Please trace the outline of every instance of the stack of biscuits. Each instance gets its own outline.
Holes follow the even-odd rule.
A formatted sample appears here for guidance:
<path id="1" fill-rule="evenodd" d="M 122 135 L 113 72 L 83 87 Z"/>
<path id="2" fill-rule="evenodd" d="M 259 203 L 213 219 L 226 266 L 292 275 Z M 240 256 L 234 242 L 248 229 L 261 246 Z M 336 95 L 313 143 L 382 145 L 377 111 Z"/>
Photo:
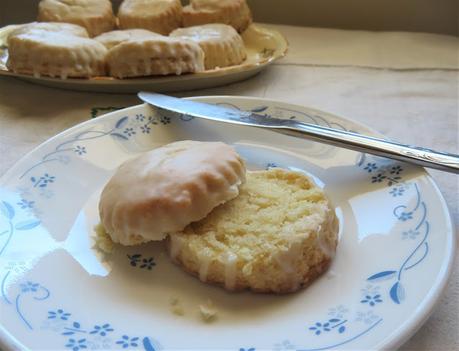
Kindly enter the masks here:
<path id="1" fill-rule="evenodd" d="M 220 285 L 230 291 L 247 290 L 265 293 L 287 293 L 296 291 L 309 284 L 329 267 L 337 246 L 338 224 L 335 212 L 323 191 L 304 173 L 277 168 L 260 171 L 247 171 L 244 162 L 232 147 L 220 142 L 178 141 L 150 151 L 121 165 L 103 189 L 99 204 L 102 232 L 113 242 L 123 245 L 137 245 L 145 242 L 166 240 L 170 257 L 178 265 L 204 282 Z"/>
<path id="2" fill-rule="evenodd" d="M 101 76 L 121 78 L 190 73 L 221 68 L 240 64 L 247 58 L 243 41 L 240 35 L 252 22 L 251 14 L 245 0 L 191 0 L 189 5 L 182 7 L 180 0 L 123 0 L 115 17 L 110 0 L 41 0 L 39 4 L 38 21 L 20 26 L 9 34 L 7 43 L 9 55 L 7 63 L 8 69 L 16 73 L 38 76 L 86 78 Z"/>

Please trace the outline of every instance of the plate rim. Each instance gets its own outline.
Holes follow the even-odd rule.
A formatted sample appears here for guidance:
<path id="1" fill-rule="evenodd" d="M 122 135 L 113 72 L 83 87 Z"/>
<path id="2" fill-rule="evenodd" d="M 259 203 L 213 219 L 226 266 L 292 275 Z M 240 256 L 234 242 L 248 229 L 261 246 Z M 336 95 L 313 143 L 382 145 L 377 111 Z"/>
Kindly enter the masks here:
<path id="1" fill-rule="evenodd" d="M 456 230 L 446 201 L 437 184 L 424 167 L 416 166 L 417 170 L 425 177 L 441 204 L 442 212 L 445 216 L 445 222 L 447 226 L 445 246 L 448 254 L 443 260 L 434 285 L 424 297 L 422 302 L 418 307 L 416 313 L 412 313 L 407 320 L 383 340 L 374 346 L 374 350 L 390 350 L 399 348 L 421 328 L 431 315 L 444 293 L 453 269 L 454 262 L 457 252 L 457 245 Z M 184 98 L 188 100 L 205 101 L 234 99 L 250 101 L 263 101 L 273 104 L 280 104 L 293 106 L 299 108 L 306 108 L 351 123 L 375 136 L 384 137 L 381 133 L 363 123 L 344 116 L 328 112 L 317 108 L 264 97 L 229 95 L 209 95 L 207 96 L 196 96 Z M 0 186 L 4 185 L 6 181 L 16 169 L 22 161 L 36 152 L 42 147 L 52 142 L 56 139 L 63 137 L 77 129 L 101 120 L 109 119 L 114 115 L 150 106 L 147 102 L 107 113 L 92 119 L 81 122 L 47 139 L 19 158 L 0 178 Z M 0 347 L 8 351 L 30 351 L 0 324 Z"/>
<path id="2" fill-rule="evenodd" d="M 457 244 L 456 231 L 451 214 L 445 199 L 438 186 L 429 173 L 424 169 L 426 179 L 433 188 L 440 202 L 446 221 L 447 226 L 446 239 L 447 239 L 445 244 L 449 255 L 444 260 L 437 275 L 435 284 L 431 290 L 425 296 L 422 302 L 417 309 L 419 312 L 409 317 L 404 323 L 399 325 L 400 332 L 394 336 L 389 335 L 387 341 L 383 341 L 374 348 L 377 350 L 395 350 L 399 348 L 411 338 L 425 323 L 430 318 L 441 298 L 445 293 L 445 289 L 449 281 L 453 269 L 455 258 L 457 254 Z"/>

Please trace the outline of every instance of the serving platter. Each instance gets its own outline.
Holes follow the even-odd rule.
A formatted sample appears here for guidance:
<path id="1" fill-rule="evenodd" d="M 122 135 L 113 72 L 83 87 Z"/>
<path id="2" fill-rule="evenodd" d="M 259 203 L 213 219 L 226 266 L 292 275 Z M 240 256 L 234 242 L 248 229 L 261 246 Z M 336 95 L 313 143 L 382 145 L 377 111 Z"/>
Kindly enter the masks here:
<path id="1" fill-rule="evenodd" d="M 215 69 L 191 74 L 148 77 L 140 78 L 118 79 L 110 77 L 97 77 L 86 79 L 72 78 L 64 79 L 47 77 L 43 76 L 39 77 L 15 73 L 8 70 L 6 64 L 8 57 L 7 37 L 10 32 L 19 26 L 17 25 L 6 26 L 0 29 L 0 76 L 11 76 L 34 83 L 57 88 L 85 91 L 117 93 L 136 93 L 142 90 L 149 90 L 159 92 L 168 92 L 200 89 L 224 85 L 247 79 L 286 55 L 288 48 L 288 41 L 277 31 L 258 24 L 252 24 L 242 35 L 247 53 L 247 58 L 242 64 L 228 67 Z"/>

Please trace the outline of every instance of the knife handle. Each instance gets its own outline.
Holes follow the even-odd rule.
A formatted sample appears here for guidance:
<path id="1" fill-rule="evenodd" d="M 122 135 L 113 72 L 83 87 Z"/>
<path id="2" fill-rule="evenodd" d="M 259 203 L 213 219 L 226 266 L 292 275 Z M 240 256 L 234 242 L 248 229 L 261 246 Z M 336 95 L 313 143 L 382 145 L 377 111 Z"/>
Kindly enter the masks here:
<path id="1" fill-rule="evenodd" d="M 354 133 L 305 123 L 293 120 L 289 120 L 287 124 L 273 128 L 278 132 L 292 136 L 313 140 L 328 144 L 375 155 L 394 159 L 458 174 L 459 172 L 459 155 L 435 151 L 427 148 L 417 147 Z"/>

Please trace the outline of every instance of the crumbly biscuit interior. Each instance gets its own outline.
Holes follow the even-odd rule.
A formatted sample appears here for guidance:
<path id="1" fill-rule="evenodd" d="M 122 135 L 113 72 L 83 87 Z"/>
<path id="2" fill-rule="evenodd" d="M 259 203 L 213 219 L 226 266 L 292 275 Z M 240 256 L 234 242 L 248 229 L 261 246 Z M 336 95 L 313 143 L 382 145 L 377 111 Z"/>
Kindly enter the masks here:
<path id="1" fill-rule="evenodd" d="M 240 194 L 237 198 L 217 208 L 204 220 L 190 224 L 185 230 L 183 234 L 191 236 L 186 239 L 197 239 L 191 241 L 189 245 L 199 245 L 203 251 L 210 250 L 214 256 L 230 251 L 247 260 L 251 260 L 257 255 L 272 251 L 289 250 L 292 243 L 297 238 L 302 241 L 305 234 L 316 230 L 319 224 L 328 210 L 328 203 L 322 191 L 314 185 L 306 177 L 298 177 L 291 173 L 270 172 L 260 173 L 248 174 L 249 181 L 241 187 Z"/>

